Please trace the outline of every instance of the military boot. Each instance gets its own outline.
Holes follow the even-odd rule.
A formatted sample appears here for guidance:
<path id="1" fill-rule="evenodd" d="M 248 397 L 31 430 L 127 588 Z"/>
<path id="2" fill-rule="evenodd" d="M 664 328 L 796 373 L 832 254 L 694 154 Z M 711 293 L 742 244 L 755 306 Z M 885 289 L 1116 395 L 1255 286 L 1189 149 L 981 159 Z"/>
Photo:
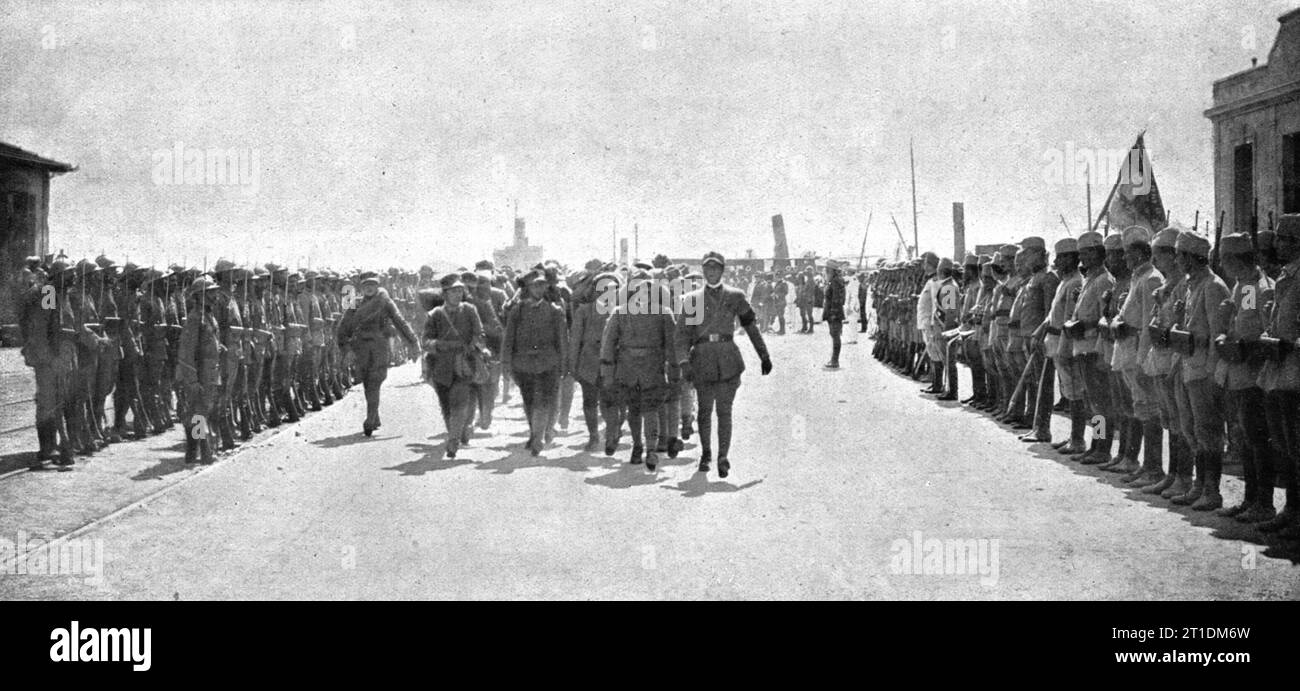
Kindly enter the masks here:
<path id="1" fill-rule="evenodd" d="M 1125 482 L 1133 486 L 1144 487 L 1156 484 L 1165 479 L 1162 464 L 1163 429 L 1158 423 L 1151 421 L 1144 421 L 1142 425 L 1143 446 L 1145 450 L 1143 466 L 1129 476 L 1125 478 Z"/>
<path id="2" fill-rule="evenodd" d="M 1272 520 L 1276 515 L 1273 500 L 1273 490 L 1272 483 L 1266 483 L 1257 491 L 1253 503 L 1244 511 L 1235 515 L 1235 520 L 1246 524 L 1260 523 Z"/>
<path id="3" fill-rule="evenodd" d="M 1204 453 L 1205 475 L 1202 493 L 1191 506 L 1194 511 L 1211 511 L 1223 507 L 1223 501 L 1220 491 L 1222 452 L 1215 451 Z"/>
<path id="4" fill-rule="evenodd" d="M 1070 400 L 1070 411 L 1071 431 L 1069 441 L 1066 445 L 1058 449 L 1059 453 L 1066 455 L 1080 455 L 1087 452 L 1087 448 L 1084 444 L 1084 433 L 1087 424 L 1085 404 L 1083 400 Z"/>
<path id="5" fill-rule="evenodd" d="M 252 433 L 250 421 L 251 411 L 248 407 L 246 401 L 234 409 L 240 440 L 247 441 L 252 438 Z"/>
<path id="6" fill-rule="evenodd" d="M 1172 503 L 1182 506 L 1189 506 L 1196 502 L 1201 496 L 1205 490 L 1205 481 L 1204 472 L 1197 473 L 1188 490 L 1183 494 L 1174 496 L 1170 498 Z M 1196 465 L 1200 465 L 1204 462 L 1201 457 L 1201 452 L 1196 451 L 1192 451 L 1191 454 Z"/>
<path id="7" fill-rule="evenodd" d="M 1263 532 L 1277 532 L 1295 524 L 1300 520 L 1300 492 L 1297 492 L 1295 487 L 1288 487 L 1286 491 L 1286 502 L 1282 510 L 1270 520 L 1260 523 L 1256 527 Z"/>

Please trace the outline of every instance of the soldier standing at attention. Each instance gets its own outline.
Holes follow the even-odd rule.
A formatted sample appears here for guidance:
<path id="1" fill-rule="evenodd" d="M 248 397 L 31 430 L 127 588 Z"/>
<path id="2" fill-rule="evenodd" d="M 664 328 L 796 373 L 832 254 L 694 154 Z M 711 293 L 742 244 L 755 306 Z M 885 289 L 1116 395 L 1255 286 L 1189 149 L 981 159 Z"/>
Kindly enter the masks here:
<path id="1" fill-rule="evenodd" d="M 534 269 L 522 278 L 526 294 L 512 306 L 507 316 L 502 351 L 502 365 L 512 376 L 519 389 L 530 430 L 528 446 L 534 456 L 539 455 L 547 440 L 552 412 L 557 403 L 560 371 L 567 356 L 567 326 L 563 309 L 546 298 L 548 283 L 545 271 Z"/>
<path id="2" fill-rule="evenodd" d="M 1181 362 L 1183 385 L 1179 391 L 1180 418 L 1183 422 L 1185 435 L 1194 440 L 1194 463 L 1195 477 L 1192 488 L 1188 493 L 1172 498 L 1174 504 L 1191 505 L 1194 510 L 1207 511 L 1222 508 L 1222 499 L 1219 490 L 1223 453 L 1224 434 L 1223 393 L 1212 377 L 1219 357 L 1210 344 L 1214 337 L 1225 329 L 1220 305 L 1231 296 L 1225 282 L 1210 270 L 1209 261 L 1210 241 L 1192 233 L 1181 233 L 1176 245 L 1179 269 L 1187 274 L 1187 295 L 1182 323 L 1191 340 L 1191 352 L 1184 355 Z"/>
<path id="3" fill-rule="evenodd" d="M 829 259 L 826 264 L 826 275 L 827 279 L 823 304 L 822 320 L 827 323 L 832 340 L 832 353 L 830 361 L 824 366 L 829 369 L 838 369 L 841 346 L 842 327 L 845 318 L 844 311 L 844 304 L 846 297 L 845 283 L 841 276 L 842 265 L 837 260 Z M 756 344 L 755 348 L 765 357 L 765 351 Z M 721 473 L 721 454 L 719 467 Z"/>
<path id="4" fill-rule="evenodd" d="M 600 348 L 601 379 L 616 388 L 618 399 L 627 406 L 629 427 L 634 441 L 630 462 L 634 465 L 642 462 L 643 454 L 647 470 L 654 472 L 658 462 L 660 408 L 681 376 L 675 355 L 675 317 L 666 305 L 656 304 L 653 295 L 660 287 L 648 271 L 638 269 L 630 277 L 627 303 L 616 307 L 606 321 Z"/>
<path id="5" fill-rule="evenodd" d="M 1131 291 L 1131 272 L 1126 257 L 1122 234 L 1116 233 L 1105 236 L 1104 243 L 1106 254 L 1105 264 L 1115 281 L 1114 288 L 1105 296 L 1101 334 L 1102 353 L 1110 381 L 1113 420 L 1108 423 L 1117 429 L 1118 449 L 1111 461 L 1099 466 L 1100 470 L 1129 474 L 1139 467 L 1138 455 L 1141 447 L 1141 428 L 1134 429 L 1133 398 L 1121 371 L 1126 362 L 1126 350 L 1118 337 L 1115 324 L 1123 322 L 1119 319 L 1119 311 Z M 1120 358 L 1117 364 L 1117 353 Z M 1133 446 L 1136 440 L 1137 448 Z"/>
<path id="6" fill-rule="evenodd" d="M 1158 233 L 1152 243 L 1154 264 L 1163 277 L 1163 281 L 1153 300 L 1154 306 L 1152 318 L 1147 327 L 1152 340 L 1152 348 L 1143 369 L 1156 383 L 1157 401 L 1160 405 L 1162 426 L 1169 432 L 1169 471 L 1156 483 L 1142 488 L 1143 494 L 1157 494 L 1166 499 L 1186 493 L 1191 485 L 1190 441 L 1184 437 L 1178 410 L 1176 390 L 1181 384 L 1181 362 L 1179 354 L 1169 347 L 1169 331 L 1178 321 L 1178 308 L 1185 290 L 1185 275 L 1176 265 L 1175 245 L 1180 231 L 1172 226 Z"/>
<path id="7" fill-rule="evenodd" d="M 982 361 L 979 351 L 977 311 L 979 292 L 979 278 L 981 257 L 969 252 L 964 258 L 962 277 L 962 305 L 959 317 L 960 330 L 958 337 L 954 338 L 949 347 L 949 358 L 956 361 L 960 353 L 971 373 L 972 395 L 960 403 L 977 406 L 987 399 Z M 948 383 L 947 391 L 955 398 L 959 397 L 958 378 L 954 377 Z"/>
<path id="8" fill-rule="evenodd" d="M 774 274 L 771 299 L 772 309 L 772 316 L 778 323 L 777 335 L 784 335 L 786 328 L 786 317 L 787 299 L 789 291 L 789 285 L 782 274 Z"/>
<path id="9" fill-rule="evenodd" d="M 218 285 L 205 276 L 200 276 L 191 285 L 188 291 L 187 317 L 181 335 L 175 379 L 186 392 L 187 416 L 183 423 L 186 440 L 185 463 L 200 461 L 205 464 L 213 463 L 212 434 L 211 422 L 215 414 L 222 373 L 222 357 L 218 322 L 213 312 L 218 304 L 217 298 Z"/>
<path id="10" fill-rule="evenodd" d="M 712 457 L 711 432 L 713 411 L 716 403 L 718 422 L 718 472 L 720 477 L 726 478 L 731 467 L 728 457 L 731 437 L 733 401 L 745 366 L 740 352 L 733 340 L 735 324 L 738 320 L 760 358 L 762 375 L 771 373 L 772 363 L 755 321 L 755 314 L 740 290 L 723 284 L 722 277 L 725 267 L 723 255 L 710 251 L 702 260 L 706 286 L 687 295 L 684 302 L 684 310 L 677 332 L 677 357 L 684 376 L 693 382 L 697 393 L 699 409 L 698 425 L 702 450 L 699 467 L 700 472 L 708 472 Z"/>
<path id="11" fill-rule="evenodd" d="M 1131 397 L 1134 422 L 1130 434 L 1134 435 L 1130 457 L 1136 461 L 1140 446 L 1146 448 L 1143 463 L 1122 480 L 1135 487 L 1153 484 L 1163 479 L 1162 459 L 1163 438 L 1155 380 L 1145 372 L 1145 364 L 1151 350 L 1151 334 L 1146 327 L 1154 314 L 1155 305 L 1154 296 L 1164 278 L 1152 262 L 1151 234 L 1145 227 L 1135 226 L 1126 230 L 1123 236 L 1125 260 L 1129 268 L 1130 288 L 1112 325 L 1116 339 L 1112 369 L 1121 373 L 1125 380 Z"/>
<path id="12" fill-rule="evenodd" d="M 1068 438 L 1051 446 L 1063 454 L 1072 454 L 1084 452 L 1084 432 L 1086 425 L 1086 404 L 1083 397 L 1083 381 L 1074 362 L 1072 340 L 1064 331 L 1066 323 L 1071 319 L 1082 285 L 1082 277 L 1079 271 L 1079 257 L 1076 239 L 1064 238 L 1057 241 L 1054 247 L 1054 265 L 1060 282 L 1054 296 L 1050 313 L 1044 329 L 1044 344 L 1047 355 L 1054 359 L 1054 364 L 1062 395 L 1069 403 L 1071 430 Z M 1040 433 L 1050 431 L 1050 423 L 1043 427 L 1036 417 L 1035 430 Z"/>
<path id="13" fill-rule="evenodd" d="M 1244 524 L 1270 520 L 1276 515 L 1273 501 L 1275 470 L 1267 423 L 1267 412 L 1263 391 L 1259 388 L 1258 379 L 1262 363 L 1258 355 L 1259 338 L 1266 327 L 1266 306 L 1274 301 L 1274 281 L 1262 272 L 1256 263 L 1254 247 L 1248 234 L 1238 233 L 1223 237 L 1219 249 L 1223 267 L 1234 283 L 1230 300 L 1225 306 L 1229 315 L 1223 332 L 1215 337 L 1215 348 L 1221 358 L 1214 377 L 1231 401 L 1230 411 L 1237 416 L 1246 495 L 1239 505 L 1221 509 L 1217 515 L 1233 517 Z"/>
<path id="14" fill-rule="evenodd" d="M 380 425 L 379 409 L 381 388 L 391 361 L 390 334 L 397 333 L 409 344 L 416 345 L 417 339 L 410 327 L 401 316 L 395 303 L 384 293 L 380 291 L 378 276 L 368 272 L 361 277 L 362 298 L 347 309 L 339 323 L 338 332 L 338 346 L 350 355 L 351 364 L 363 383 L 368 414 L 363 424 L 363 433 L 369 437 Z M 451 444 L 454 435 L 449 431 L 449 454 L 454 457 L 454 448 Z"/>
<path id="15" fill-rule="evenodd" d="M 1103 316 L 1104 295 L 1114 287 L 1114 280 L 1105 267 L 1104 237 L 1098 232 L 1089 232 L 1081 235 L 1077 241 L 1083 274 L 1083 281 L 1071 320 L 1065 327 L 1066 333 L 1070 336 L 1075 365 L 1083 380 L 1083 390 L 1094 417 L 1100 416 L 1101 426 L 1095 429 L 1092 441 L 1087 451 L 1071 458 L 1086 464 L 1099 464 L 1109 460 L 1113 441 L 1113 423 L 1108 376 L 1109 366 L 1101 363 L 1099 323 Z M 1087 415 L 1080 404 L 1080 416 Z"/>
<path id="16" fill-rule="evenodd" d="M 814 324 L 813 304 L 816 287 L 812 266 L 806 266 L 799 275 L 796 290 L 796 305 L 799 309 L 801 321 L 801 330 L 797 333 L 812 333 Z"/>
<path id="17" fill-rule="evenodd" d="M 60 358 L 60 317 L 59 302 L 64 298 L 56 293 L 54 286 L 44 284 L 44 274 L 38 268 L 33 273 L 34 281 L 24 297 L 19 321 L 23 341 L 22 352 L 26 364 L 34 369 L 36 424 L 39 448 L 32 469 L 39 468 L 43 460 L 54 460 L 58 467 L 74 466 L 72 443 L 64 420 L 63 405 L 72 364 Z M 57 276 L 67 265 L 56 261 L 49 271 Z"/>
<path id="18" fill-rule="evenodd" d="M 938 270 L 939 281 L 935 290 L 935 313 L 932 328 L 932 353 L 933 370 L 932 375 L 933 387 L 938 395 L 937 400 L 950 401 L 957 399 L 956 384 L 957 374 L 955 358 L 949 357 L 948 341 L 942 333 L 956 328 L 958 323 L 958 308 L 961 302 L 961 294 L 960 289 L 953 275 L 954 267 L 951 259 L 943 258 L 940 262 Z"/>
<path id="19" fill-rule="evenodd" d="M 1293 537 L 1300 529 L 1300 482 L 1297 477 L 1297 461 L 1300 457 L 1300 448 L 1297 444 L 1297 426 L 1300 422 L 1300 339 L 1300 214 L 1285 214 L 1280 217 L 1276 230 L 1275 247 L 1279 263 L 1283 264 L 1275 285 L 1275 299 L 1268 330 L 1269 338 L 1278 340 L 1267 349 L 1268 359 L 1260 375 L 1261 388 L 1265 391 L 1269 436 L 1274 448 L 1279 478 L 1285 491 L 1285 506 L 1273 519 L 1257 526 L 1263 532 L 1279 532 L 1283 536 Z"/>

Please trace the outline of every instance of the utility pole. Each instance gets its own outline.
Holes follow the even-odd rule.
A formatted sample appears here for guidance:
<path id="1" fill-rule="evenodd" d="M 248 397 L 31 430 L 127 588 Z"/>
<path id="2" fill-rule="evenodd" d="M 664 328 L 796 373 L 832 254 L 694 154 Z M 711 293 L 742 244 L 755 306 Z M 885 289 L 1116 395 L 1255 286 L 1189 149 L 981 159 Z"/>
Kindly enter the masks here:
<path id="1" fill-rule="evenodd" d="M 909 138 L 909 157 L 911 165 L 912 208 L 913 212 L 914 238 L 914 246 L 919 252 L 919 245 L 917 219 L 916 185 L 915 174 L 914 153 L 912 140 Z"/>

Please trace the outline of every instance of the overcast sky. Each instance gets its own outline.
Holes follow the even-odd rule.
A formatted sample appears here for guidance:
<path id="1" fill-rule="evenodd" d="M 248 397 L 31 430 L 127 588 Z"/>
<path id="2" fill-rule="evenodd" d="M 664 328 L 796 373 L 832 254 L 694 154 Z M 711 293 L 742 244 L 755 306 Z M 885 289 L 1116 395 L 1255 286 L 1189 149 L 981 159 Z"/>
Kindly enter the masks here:
<path id="1" fill-rule="evenodd" d="M 1177 220 L 1211 216 L 1213 201 L 1209 108 L 1212 81 L 1267 59 L 1280 15 L 1296 3 L 1275 1 L 1024 2 L 566 2 L 92 2 L 0 2 L 0 139 L 81 167 L 52 182 L 51 243 L 74 255 L 98 253 L 214 262 L 216 257 L 310 260 L 316 265 L 468 263 L 509 242 L 512 200 L 517 200 L 532 242 L 564 262 L 611 255 L 614 223 L 621 235 L 639 224 L 641 254 L 772 253 L 770 215 L 783 213 L 792 253 L 857 254 L 869 213 L 868 254 L 892 254 L 898 240 L 889 218 L 892 212 L 911 242 L 908 139 L 915 141 L 921 248 L 951 254 L 951 202 L 965 202 L 969 244 L 1063 235 L 1061 213 L 1077 234 L 1086 221 L 1083 176 L 1053 174 L 1051 163 L 1072 152 L 1124 150 L 1142 128 L 1163 198 Z M 239 184 L 187 184 L 169 162 L 178 148 L 206 158 L 208 149 L 237 152 L 248 174 Z M 1113 179 L 1093 185 L 1095 213 Z"/>

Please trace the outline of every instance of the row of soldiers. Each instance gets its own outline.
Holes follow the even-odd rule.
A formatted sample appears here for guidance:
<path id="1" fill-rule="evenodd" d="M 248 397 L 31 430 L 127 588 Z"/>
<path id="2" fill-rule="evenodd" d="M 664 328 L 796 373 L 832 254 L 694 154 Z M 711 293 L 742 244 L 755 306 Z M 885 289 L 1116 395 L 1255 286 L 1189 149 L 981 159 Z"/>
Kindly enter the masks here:
<path id="1" fill-rule="evenodd" d="M 94 260 L 71 261 L 66 256 L 29 257 L 25 267 L 28 288 L 19 314 L 25 360 L 35 373 L 36 426 L 39 445 L 36 464 L 49 460 L 62 469 L 74 465 L 74 455 L 88 456 L 112 443 L 159 434 L 181 423 L 186 434 L 186 461 L 211 463 L 215 448 L 231 450 L 263 429 L 296 421 L 344 396 L 354 381 L 337 339 L 341 314 L 355 297 L 355 276 L 327 270 L 293 270 L 273 263 L 246 267 L 221 258 L 210 271 L 175 264 L 165 271 L 128 262 L 122 265 L 103 255 Z M 419 284 L 417 275 L 390 270 L 384 279 L 410 315 L 418 307 L 408 288 Z M 394 358 L 414 359 L 417 349 L 394 348 Z"/>
<path id="2" fill-rule="evenodd" d="M 1274 230 L 1226 235 L 1214 247 L 1206 236 L 1172 225 L 1155 233 L 1138 225 L 1115 234 L 1089 233 L 1056 241 L 1050 267 L 1045 241 L 1035 236 L 1002 247 L 995 256 L 966 255 L 960 265 L 928 253 L 916 261 L 882 267 L 870 280 L 878 325 L 874 356 L 918 378 L 928 372 L 932 385 L 923 391 L 949 401 L 958 399 L 957 363 L 968 366 L 974 395 L 960 402 L 996 415 L 1030 443 L 1052 443 L 1050 420 L 1054 410 L 1068 414 L 1071 434 L 1051 446 L 1074 461 L 1119 474 L 1124 485 L 1199 511 L 1212 511 L 1287 538 L 1300 537 L 1300 488 L 1297 484 L 1300 433 L 1300 214 L 1283 215 Z M 1246 493 L 1241 503 L 1225 507 L 1220 488 L 1226 450 L 1241 459 Z M 1284 489 L 1284 509 L 1275 507 L 1274 488 Z"/>

